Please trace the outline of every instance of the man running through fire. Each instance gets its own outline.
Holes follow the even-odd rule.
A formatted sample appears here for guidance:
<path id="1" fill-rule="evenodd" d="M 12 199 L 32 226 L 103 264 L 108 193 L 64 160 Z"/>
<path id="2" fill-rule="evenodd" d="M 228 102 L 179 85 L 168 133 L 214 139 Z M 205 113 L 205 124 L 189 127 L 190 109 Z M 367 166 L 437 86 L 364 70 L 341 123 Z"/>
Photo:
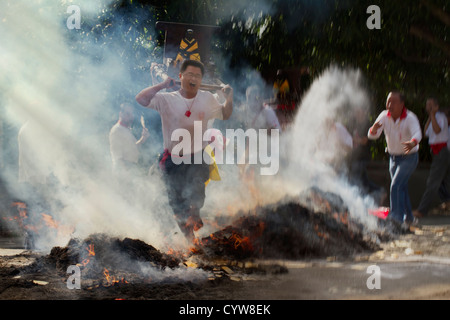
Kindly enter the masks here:
<path id="1" fill-rule="evenodd" d="M 211 92 L 199 90 L 205 70 L 203 65 L 200 61 L 192 60 L 184 60 L 180 68 L 179 77 L 181 81 L 181 89 L 173 92 L 160 92 L 161 90 L 173 87 L 175 83 L 174 79 L 168 78 L 161 83 L 142 90 L 136 97 L 137 102 L 145 107 L 154 109 L 160 113 L 162 124 L 164 151 L 160 158 L 159 166 L 163 173 L 164 180 L 167 186 L 169 201 L 179 226 L 188 240 L 194 240 L 194 232 L 200 229 L 204 225 L 200 216 L 200 209 L 204 206 L 205 194 L 205 183 L 209 178 L 209 165 L 203 159 L 203 149 L 208 145 L 208 141 L 194 142 L 194 122 L 201 121 L 202 127 L 202 138 L 208 127 L 208 121 L 215 119 L 227 120 L 231 116 L 233 108 L 233 89 L 229 86 L 225 86 L 222 91 L 226 100 L 224 104 L 220 104 Z M 179 128 L 189 131 L 191 137 L 190 154 L 171 154 L 180 141 L 172 141 L 172 133 Z M 179 159 L 172 160 L 181 156 L 191 160 L 180 163 Z M 201 164 L 197 164 L 198 152 L 202 160 Z"/>

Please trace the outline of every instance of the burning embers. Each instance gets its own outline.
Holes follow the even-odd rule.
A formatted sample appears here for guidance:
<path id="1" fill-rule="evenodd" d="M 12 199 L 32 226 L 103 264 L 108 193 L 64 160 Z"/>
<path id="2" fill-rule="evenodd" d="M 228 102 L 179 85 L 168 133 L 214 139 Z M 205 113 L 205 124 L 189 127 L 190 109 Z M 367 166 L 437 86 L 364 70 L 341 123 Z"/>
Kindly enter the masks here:
<path id="1" fill-rule="evenodd" d="M 115 275 L 111 275 L 108 269 L 106 268 L 105 267 L 103 273 L 104 277 L 103 286 L 110 286 L 119 283 L 128 283 L 122 275 L 121 279 L 117 278 L 116 277 Z M 95 259 L 95 255 L 94 244 L 88 244 L 86 248 L 85 248 L 88 254 L 88 257 L 84 259 L 81 263 L 75 265 L 78 267 L 87 268 L 92 259 Z"/>
<path id="2" fill-rule="evenodd" d="M 89 263 L 91 259 L 90 257 L 95 257 L 95 255 L 94 244 L 89 244 L 86 248 L 86 249 L 88 252 L 88 258 L 86 258 L 80 263 L 76 265 L 79 267 L 86 267 Z"/>
<path id="3" fill-rule="evenodd" d="M 299 198 L 287 198 L 275 204 L 257 208 L 251 213 L 241 212 L 236 220 L 228 226 L 201 239 L 195 241 L 196 246 L 191 250 L 193 254 L 200 255 L 207 258 L 224 257 L 228 259 L 268 259 L 272 258 L 285 259 L 300 259 L 312 257 L 316 258 L 332 256 L 349 256 L 367 251 L 378 250 L 377 241 L 383 233 L 377 234 L 370 232 L 359 222 L 351 218 L 348 211 L 341 198 L 335 194 L 323 192 L 318 189 L 312 188 L 301 194 Z"/>
<path id="4" fill-rule="evenodd" d="M 315 197 L 314 202 L 320 200 L 322 205 L 325 210 L 318 212 L 304 206 L 296 199 L 287 199 L 273 205 L 257 208 L 255 213 L 251 215 L 244 215 L 229 226 L 198 241 L 197 250 L 202 252 L 206 256 L 223 256 L 233 259 L 262 258 L 300 259 L 308 257 L 348 256 L 368 250 L 374 250 L 378 247 L 375 242 L 371 240 L 363 226 L 357 222 L 351 220 L 345 207 L 338 201 L 339 197 L 330 197 L 330 195 L 313 192 L 309 195 Z"/>
<path id="5" fill-rule="evenodd" d="M 265 222 L 262 220 L 250 222 L 249 218 L 240 218 L 232 226 L 228 226 L 221 230 L 211 234 L 207 237 L 200 239 L 195 239 L 196 246 L 190 250 L 195 254 L 203 254 L 207 256 L 225 256 L 225 257 L 241 259 L 248 258 L 253 256 L 261 250 L 255 246 L 265 227 Z"/>
<path id="6" fill-rule="evenodd" d="M 70 240 L 69 244 L 65 247 L 54 247 L 51 251 L 47 258 L 50 263 L 55 265 L 57 269 L 61 274 L 65 274 L 68 267 L 74 265 L 80 268 L 82 276 L 83 286 L 89 288 L 100 287 L 98 286 L 107 287 L 120 284 L 126 285 L 131 282 L 152 282 L 151 277 L 147 277 L 144 271 L 146 267 L 151 267 L 157 270 L 161 271 L 167 268 L 175 268 L 180 264 L 180 260 L 167 254 L 162 253 L 153 247 L 139 240 L 135 240 L 128 238 L 121 240 L 101 234 L 97 234 L 88 238 L 83 241 L 75 239 Z"/>
<path id="7" fill-rule="evenodd" d="M 332 194 L 322 193 L 317 190 L 311 190 L 298 198 L 288 198 L 275 204 L 257 208 L 250 213 L 240 212 L 234 222 L 205 237 L 196 240 L 192 249 L 181 253 L 174 250 L 163 253 L 143 241 L 126 238 L 122 240 L 102 234 L 93 235 L 84 240 L 71 239 L 66 247 L 54 247 L 45 259 L 66 277 L 68 266 L 75 265 L 81 270 L 82 288 L 135 286 L 145 284 L 185 282 L 183 275 L 189 272 L 201 272 L 203 280 L 217 280 L 218 278 L 239 279 L 239 274 L 249 272 L 248 263 L 254 263 L 256 259 L 295 259 L 349 256 L 379 249 L 373 237 L 367 236 L 367 232 L 362 225 L 352 219 L 340 198 Z M 312 203 L 303 205 L 305 197 Z"/>
<path id="8" fill-rule="evenodd" d="M 17 229 L 24 234 L 24 247 L 27 249 L 35 249 L 35 239 L 38 234 L 56 238 L 69 235 L 74 231 L 73 227 L 64 225 L 54 219 L 51 215 L 44 212 L 30 214 L 28 206 L 25 202 L 17 201 L 11 204 L 14 213 L 9 217 L 3 217 L 3 220 L 9 223 L 15 229 Z"/>

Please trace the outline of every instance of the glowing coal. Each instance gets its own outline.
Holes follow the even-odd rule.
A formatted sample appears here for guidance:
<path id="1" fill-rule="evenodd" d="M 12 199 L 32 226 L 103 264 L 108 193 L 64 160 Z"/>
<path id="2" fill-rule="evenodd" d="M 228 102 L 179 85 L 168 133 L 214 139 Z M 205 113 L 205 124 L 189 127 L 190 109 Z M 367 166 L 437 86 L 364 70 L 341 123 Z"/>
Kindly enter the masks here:
<path id="1" fill-rule="evenodd" d="M 299 259 L 315 257 L 340 256 L 350 256 L 367 251 L 377 250 L 379 241 L 385 235 L 384 230 L 377 233 L 369 230 L 357 220 L 350 217 L 348 210 L 340 197 L 334 194 L 322 192 L 317 189 L 311 189 L 295 198 L 290 197 L 273 204 L 257 208 L 252 214 L 241 212 L 241 217 L 237 218 L 232 224 L 199 240 L 197 250 L 202 249 L 202 253 L 209 257 L 224 256 L 233 259 L 264 258 Z"/>

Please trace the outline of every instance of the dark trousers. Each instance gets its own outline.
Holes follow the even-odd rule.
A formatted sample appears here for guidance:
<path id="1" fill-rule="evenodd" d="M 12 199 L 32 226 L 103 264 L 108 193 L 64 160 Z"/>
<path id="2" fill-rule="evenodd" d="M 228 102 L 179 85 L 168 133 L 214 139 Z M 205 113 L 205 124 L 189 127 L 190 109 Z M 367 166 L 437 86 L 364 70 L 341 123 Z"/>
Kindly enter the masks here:
<path id="1" fill-rule="evenodd" d="M 189 240 L 193 240 L 194 236 L 193 231 L 200 229 L 203 225 L 200 215 L 200 209 L 203 207 L 205 199 L 205 183 L 209 178 L 209 165 L 203 161 L 199 164 L 194 164 L 194 155 L 192 155 L 191 164 L 182 163 L 176 165 L 172 160 L 172 156 L 166 151 L 160 158 L 160 168 L 163 172 L 163 178 L 167 188 L 169 203 L 174 213 L 175 218 L 181 230 Z"/>
<path id="2" fill-rule="evenodd" d="M 450 189 L 450 151 L 445 147 L 436 155 L 432 153 L 432 161 L 428 178 L 427 179 L 425 191 L 421 199 L 418 209 L 419 212 L 426 216 L 430 208 L 433 198 L 436 193 L 439 193 L 441 200 L 445 202 L 450 200 L 450 196 L 448 192 Z"/>
<path id="3" fill-rule="evenodd" d="M 408 184 L 410 178 L 417 166 L 418 162 L 418 153 L 416 152 L 409 155 L 390 156 L 390 174 L 391 178 L 390 195 L 390 217 L 399 222 L 403 222 L 406 215 L 406 221 L 413 221 L 411 203 L 409 195 Z"/>

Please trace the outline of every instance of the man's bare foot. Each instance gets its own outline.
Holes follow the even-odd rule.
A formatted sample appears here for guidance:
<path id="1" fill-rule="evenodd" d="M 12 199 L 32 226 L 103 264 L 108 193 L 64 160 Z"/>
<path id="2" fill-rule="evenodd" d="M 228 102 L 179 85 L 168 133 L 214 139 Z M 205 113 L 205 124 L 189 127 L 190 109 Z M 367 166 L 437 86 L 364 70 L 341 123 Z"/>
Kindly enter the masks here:
<path id="1" fill-rule="evenodd" d="M 424 216 L 420 211 L 416 210 L 413 211 L 413 216 L 417 218 L 423 218 Z"/>
<path id="2" fill-rule="evenodd" d="M 448 201 L 441 204 L 441 209 L 444 210 L 450 210 L 450 201 Z"/>

